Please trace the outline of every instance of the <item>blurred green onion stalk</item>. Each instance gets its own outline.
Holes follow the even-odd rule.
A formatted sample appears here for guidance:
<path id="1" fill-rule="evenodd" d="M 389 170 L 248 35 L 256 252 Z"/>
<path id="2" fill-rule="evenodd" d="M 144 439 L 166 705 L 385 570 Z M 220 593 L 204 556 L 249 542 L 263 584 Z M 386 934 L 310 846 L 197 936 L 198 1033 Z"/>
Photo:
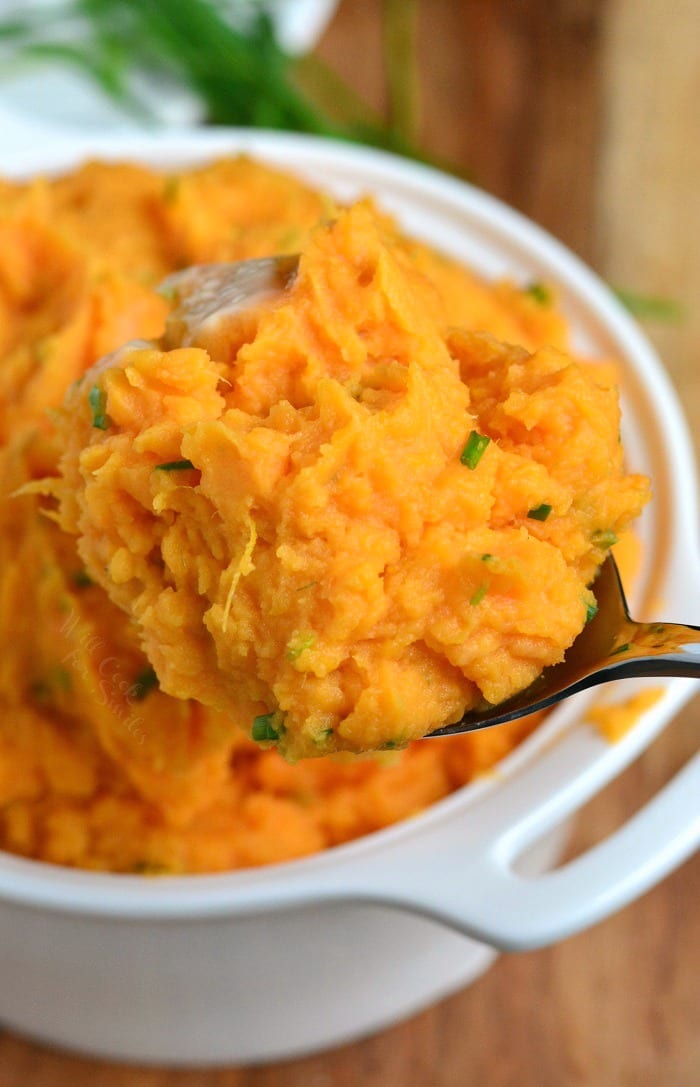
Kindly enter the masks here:
<path id="1" fill-rule="evenodd" d="M 418 58 L 419 0 L 381 0 L 388 121 L 369 105 L 314 52 L 292 56 L 277 40 L 274 16 L 280 0 L 53 0 L 15 0 L 14 14 L 0 20 L 0 62 L 60 62 L 76 68 L 96 83 L 111 99 L 143 121 L 154 120 L 144 88 L 144 75 L 166 95 L 184 89 L 200 103 L 202 117 L 207 123 L 289 130 L 354 141 L 400 153 L 464 176 L 465 170 L 426 154 L 420 147 L 420 88 Z M 684 316 L 674 299 L 656 298 L 618 288 L 617 297 L 638 320 L 671 322 Z"/>
<path id="2" fill-rule="evenodd" d="M 418 0 L 383 0 L 384 49 L 388 100 L 388 123 L 314 53 L 293 56 L 282 48 L 275 33 L 275 0 L 132 0 L 60 0 L 56 3 L 17 1 L 14 14 L 0 21 L 0 45 L 6 61 L 56 61 L 78 68 L 116 102 L 143 120 L 149 120 L 147 97 L 139 93 L 139 73 L 161 81 L 165 94 L 169 86 L 186 87 L 201 104 L 204 118 L 208 123 L 290 130 L 357 141 L 424 160 L 419 147 L 419 89 L 416 41 Z"/>

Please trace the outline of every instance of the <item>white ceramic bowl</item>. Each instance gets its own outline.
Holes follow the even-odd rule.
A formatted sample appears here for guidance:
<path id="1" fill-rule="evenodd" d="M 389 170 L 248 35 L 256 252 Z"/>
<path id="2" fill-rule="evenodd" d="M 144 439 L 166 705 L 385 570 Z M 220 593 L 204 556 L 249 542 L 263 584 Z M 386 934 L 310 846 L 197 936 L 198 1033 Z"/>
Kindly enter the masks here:
<path id="1" fill-rule="evenodd" d="M 696 758 L 651 803 L 604 843 L 552 873 L 566 819 L 653 740 L 695 688 L 689 680 L 671 680 L 664 696 L 618 744 L 610 745 L 580 719 L 587 695 L 563 706 L 492 775 L 445 799 L 420 817 L 310 859 L 225 875 L 157 880 L 73 871 L 5 855 L 0 857 L 0 1018 L 7 1026 L 53 1043 L 116 1058 L 177 1064 L 267 1061 L 327 1047 L 385 1026 L 470 981 L 485 968 L 498 948 L 539 947 L 590 925 L 653 885 L 694 850 L 700 838 L 700 759 Z M 645 560 L 635 603 L 659 598 L 667 617 L 693 622 L 700 613 L 700 594 L 688 575 L 697 552 L 696 480 L 686 427 L 665 373 L 642 335 L 602 283 L 555 240 L 489 196 L 434 171 L 381 153 L 289 135 L 221 131 L 87 139 L 32 132 L 1 119 L 0 173 L 20 175 L 69 167 L 87 156 L 133 159 L 172 168 L 242 149 L 290 169 L 346 198 L 370 190 L 410 231 L 490 276 L 507 274 L 525 282 L 541 278 L 557 282 L 579 348 L 620 358 L 625 366 L 624 437 L 632 466 L 653 476 L 656 499 L 641 521 Z M 625 695 L 642 685 L 628 680 Z"/>

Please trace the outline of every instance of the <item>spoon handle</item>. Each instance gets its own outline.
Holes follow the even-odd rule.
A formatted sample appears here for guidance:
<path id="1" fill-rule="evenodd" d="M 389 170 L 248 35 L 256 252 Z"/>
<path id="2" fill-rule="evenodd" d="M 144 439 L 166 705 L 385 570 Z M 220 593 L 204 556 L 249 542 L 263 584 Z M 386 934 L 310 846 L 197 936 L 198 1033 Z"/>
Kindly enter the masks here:
<path id="1" fill-rule="evenodd" d="M 639 623 L 630 617 L 624 591 L 614 558 L 610 554 L 600 569 L 593 587 L 599 607 L 596 613 L 568 650 L 563 661 L 548 668 L 527 688 L 501 704 L 482 704 L 464 714 L 460 720 L 430 732 L 431 737 L 449 736 L 493 726 L 547 709 L 566 698 L 600 684 L 624 678 L 673 677 L 700 678 L 700 627 L 666 622 Z"/>
<path id="2" fill-rule="evenodd" d="M 585 654 L 579 659 L 581 646 L 564 661 L 546 672 L 527 689 L 504 703 L 486 708 L 482 706 L 468 712 L 457 722 L 433 731 L 431 737 L 449 736 L 501 724 L 549 708 L 564 699 L 597 685 L 626 678 L 673 677 L 700 678 L 700 627 L 669 623 L 638 623 L 626 618 L 617 627 L 612 644 L 602 656 L 591 663 Z"/>
<path id="3" fill-rule="evenodd" d="M 609 655 L 609 662 L 602 670 L 601 682 L 624 677 L 681 676 L 700 679 L 700 627 L 670 623 L 640 623 L 629 620 L 618 633 L 615 644 Z"/>

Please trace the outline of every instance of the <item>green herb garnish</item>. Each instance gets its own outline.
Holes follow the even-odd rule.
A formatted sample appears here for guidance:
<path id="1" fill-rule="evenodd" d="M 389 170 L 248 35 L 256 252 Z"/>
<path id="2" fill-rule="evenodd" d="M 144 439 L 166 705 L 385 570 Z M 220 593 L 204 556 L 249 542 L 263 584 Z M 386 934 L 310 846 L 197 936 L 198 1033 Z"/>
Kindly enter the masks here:
<path id="1" fill-rule="evenodd" d="M 251 735 L 254 742 L 269 742 L 278 740 L 282 731 L 282 727 L 279 722 L 279 713 L 272 712 L 267 714 L 256 716 L 253 722 Z"/>
<path id="2" fill-rule="evenodd" d="M 88 401 L 92 414 L 92 419 L 93 427 L 103 430 L 107 430 L 111 425 L 112 421 L 106 411 L 106 394 L 96 385 L 90 389 L 88 396 Z"/>
<path id="3" fill-rule="evenodd" d="M 544 284 L 540 282 L 533 282 L 525 288 L 525 292 L 539 305 L 543 307 L 551 305 L 552 301 L 552 294 L 549 288 Z"/>
<path id="4" fill-rule="evenodd" d="M 39 704 L 44 705 L 52 703 L 59 692 L 66 694 L 71 692 L 73 687 L 72 676 L 68 669 L 61 665 L 57 665 L 49 669 L 45 676 L 38 678 L 31 683 L 29 689 L 30 696 Z"/>
<path id="5" fill-rule="evenodd" d="M 610 655 L 615 655 L 620 654 L 627 651 L 631 648 L 631 643 L 625 643 L 612 650 Z"/>
<path id="6" fill-rule="evenodd" d="M 301 592 L 312 588 L 318 585 L 318 581 L 313 581 L 306 583 L 296 589 L 296 592 Z"/>
<path id="7" fill-rule="evenodd" d="M 158 862 L 143 860 L 135 861 L 131 870 L 135 874 L 147 876 L 159 876 L 168 875 L 172 870 L 168 866 Z"/>
<path id="8" fill-rule="evenodd" d="M 188 459 L 182 459 L 180 460 L 166 462 L 155 465 L 154 470 L 164 471 L 168 472 L 173 471 L 192 469 L 196 466 Z"/>
<path id="9" fill-rule="evenodd" d="M 598 606 L 596 602 L 585 601 L 586 613 L 585 624 L 587 625 L 594 618 L 598 611 Z"/>
<path id="10" fill-rule="evenodd" d="M 473 471 L 476 468 L 490 442 L 490 438 L 475 431 L 471 431 L 466 444 L 461 454 L 460 459 L 461 463 Z"/>
<path id="11" fill-rule="evenodd" d="M 150 692 L 159 687 L 159 682 L 155 670 L 151 667 L 147 667 L 136 677 L 130 691 L 131 696 L 137 701 L 143 701 Z"/>
<path id="12" fill-rule="evenodd" d="M 59 690 L 68 693 L 72 691 L 73 685 L 72 677 L 70 671 L 62 665 L 58 665 L 50 672 L 51 680 Z"/>
<path id="13" fill-rule="evenodd" d="M 327 751 L 329 747 L 329 741 L 333 736 L 333 728 L 327 727 L 311 737 L 312 741 L 316 747 L 323 751 Z"/>
<path id="14" fill-rule="evenodd" d="M 94 582 L 85 569 L 79 569 L 72 574 L 71 579 L 73 586 L 78 589 L 82 589 L 90 587 L 94 585 Z"/>
<path id="15" fill-rule="evenodd" d="M 481 602 L 487 594 L 489 586 L 486 584 L 481 584 L 473 594 L 469 601 L 470 605 L 475 606 Z"/>
<path id="16" fill-rule="evenodd" d="M 296 661 L 304 651 L 312 647 L 315 642 L 315 634 L 309 633 L 291 641 L 288 645 L 286 653 L 286 659 L 291 662 Z"/>
<path id="17" fill-rule="evenodd" d="M 618 541 L 618 538 L 612 530 L 598 530 L 593 533 L 591 537 L 591 542 L 596 546 L 604 550 L 608 549 L 615 545 Z"/>
<path id="18" fill-rule="evenodd" d="M 527 517 L 534 520 L 542 521 L 546 521 L 552 511 L 552 506 L 543 502 L 539 506 L 529 510 L 527 514 Z"/>
<path id="19" fill-rule="evenodd" d="M 29 688 L 29 692 L 32 699 L 41 705 L 45 705 L 50 702 L 52 693 L 50 684 L 45 679 L 37 679 L 30 684 Z"/>

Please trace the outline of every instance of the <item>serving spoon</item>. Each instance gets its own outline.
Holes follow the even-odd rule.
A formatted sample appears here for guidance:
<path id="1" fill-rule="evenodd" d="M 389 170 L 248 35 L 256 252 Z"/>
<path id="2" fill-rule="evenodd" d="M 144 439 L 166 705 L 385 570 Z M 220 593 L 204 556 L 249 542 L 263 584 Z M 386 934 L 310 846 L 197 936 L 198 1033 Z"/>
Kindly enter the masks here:
<path id="1" fill-rule="evenodd" d="M 546 668 L 534 682 L 512 698 L 497 704 L 482 702 L 456 721 L 429 733 L 430 737 L 452 736 L 502 724 L 545 709 L 587 688 L 624 678 L 680 676 L 700 679 L 700 627 L 663 622 L 639 623 L 631 619 L 615 559 L 609 554 L 603 563 L 592 587 L 598 610 L 572 644 L 561 663 Z M 213 322 L 269 300 L 289 286 L 295 278 L 300 258 L 295 254 L 236 262 L 193 266 L 169 276 L 159 289 L 177 300 L 176 329 L 179 342 L 186 347 Z"/>
<path id="2" fill-rule="evenodd" d="M 449 736 L 498 725 L 543 710 L 576 693 L 600 684 L 625 678 L 679 676 L 700 678 L 700 627 L 666 622 L 636 622 L 631 619 L 618 569 L 613 557 L 610 553 L 603 563 L 592 586 L 598 608 L 597 612 L 576 638 L 560 663 L 546 668 L 533 683 L 513 697 L 499 704 L 482 703 L 466 713 L 457 721 L 431 732 L 430 737 Z"/>

